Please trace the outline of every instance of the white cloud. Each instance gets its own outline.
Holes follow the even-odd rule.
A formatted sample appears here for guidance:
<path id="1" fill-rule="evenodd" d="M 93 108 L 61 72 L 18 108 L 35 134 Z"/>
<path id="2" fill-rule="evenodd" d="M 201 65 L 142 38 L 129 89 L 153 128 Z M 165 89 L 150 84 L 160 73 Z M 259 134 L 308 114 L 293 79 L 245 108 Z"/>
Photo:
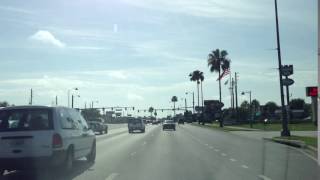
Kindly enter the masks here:
<path id="1" fill-rule="evenodd" d="M 128 100 L 131 101 L 141 101 L 145 99 L 141 96 L 137 94 L 129 92 L 127 95 Z"/>
<path id="2" fill-rule="evenodd" d="M 30 35 L 30 39 L 41 42 L 45 44 L 48 44 L 53 45 L 60 48 L 64 48 L 66 45 L 54 36 L 51 32 L 44 30 L 40 30 L 38 31 L 34 34 L 31 37 Z"/>
<path id="3" fill-rule="evenodd" d="M 265 10 L 265 6 L 263 4 L 259 6 L 252 1 L 244 0 L 235 0 L 231 1 L 221 0 L 209 1 L 187 0 L 178 0 L 174 1 L 170 0 L 164 0 L 160 1 L 152 0 L 134 0 L 136 1 L 128 0 L 121 0 L 124 2 L 133 6 L 149 9 L 175 13 L 179 13 L 194 16 L 200 17 L 215 18 L 233 18 L 240 19 L 238 18 L 254 19 L 263 17 L 264 13 L 261 13 L 262 10 Z M 272 5 L 271 3 L 268 4 Z"/>
<path id="4" fill-rule="evenodd" d="M 34 12 L 29 10 L 15 7 L 7 6 L 0 6 L 0 10 L 2 10 L 12 12 L 18 13 L 29 14 L 33 14 Z"/>

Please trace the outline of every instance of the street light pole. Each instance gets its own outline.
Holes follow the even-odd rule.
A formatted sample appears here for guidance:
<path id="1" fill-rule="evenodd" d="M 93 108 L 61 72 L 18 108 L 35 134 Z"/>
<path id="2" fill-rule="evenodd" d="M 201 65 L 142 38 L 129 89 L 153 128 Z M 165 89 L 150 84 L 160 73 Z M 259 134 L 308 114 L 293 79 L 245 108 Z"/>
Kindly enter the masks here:
<path id="1" fill-rule="evenodd" d="M 279 76 L 280 84 L 281 105 L 282 113 L 282 127 L 281 136 L 290 136 L 290 132 L 288 128 L 288 123 L 287 119 L 285 106 L 284 99 L 283 83 L 282 79 L 283 81 L 281 70 L 282 66 L 281 57 L 280 37 L 279 29 L 278 14 L 277 0 L 275 0 L 275 7 L 276 25 L 277 45 L 278 59 Z"/>

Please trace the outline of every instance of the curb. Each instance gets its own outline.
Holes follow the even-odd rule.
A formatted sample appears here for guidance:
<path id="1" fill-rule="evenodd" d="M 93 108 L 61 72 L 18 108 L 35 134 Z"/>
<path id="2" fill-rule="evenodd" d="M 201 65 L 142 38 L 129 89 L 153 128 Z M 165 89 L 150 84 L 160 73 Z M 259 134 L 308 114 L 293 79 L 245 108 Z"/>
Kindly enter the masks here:
<path id="1" fill-rule="evenodd" d="M 264 139 L 273 141 L 278 143 L 287 145 L 295 147 L 302 148 L 306 149 L 308 147 L 305 142 L 297 140 L 290 140 L 284 139 L 274 138 L 268 139 L 270 138 L 264 138 Z"/>

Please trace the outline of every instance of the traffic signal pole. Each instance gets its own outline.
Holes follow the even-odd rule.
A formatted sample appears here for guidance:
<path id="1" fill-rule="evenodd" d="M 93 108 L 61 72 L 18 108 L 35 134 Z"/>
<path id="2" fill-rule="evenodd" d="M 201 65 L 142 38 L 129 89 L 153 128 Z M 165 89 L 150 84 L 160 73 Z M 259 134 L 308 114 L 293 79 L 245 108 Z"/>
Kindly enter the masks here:
<path id="1" fill-rule="evenodd" d="M 275 0 L 275 7 L 276 25 L 277 45 L 278 59 L 279 76 L 280 84 L 281 105 L 282 113 L 282 127 L 281 136 L 290 136 L 290 132 L 288 128 L 288 123 L 286 113 L 284 98 L 283 85 L 283 80 L 281 71 L 282 67 L 281 56 L 280 37 L 279 29 L 278 14 L 277 0 Z"/>

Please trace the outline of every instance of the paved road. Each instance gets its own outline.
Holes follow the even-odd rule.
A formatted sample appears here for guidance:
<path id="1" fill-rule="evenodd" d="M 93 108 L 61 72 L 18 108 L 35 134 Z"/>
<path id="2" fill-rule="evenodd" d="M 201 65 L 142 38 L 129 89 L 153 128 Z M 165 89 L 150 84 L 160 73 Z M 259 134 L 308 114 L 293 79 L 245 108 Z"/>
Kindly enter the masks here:
<path id="1" fill-rule="evenodd" d="M 176 131 L 162 131 L 161 126 L 147 126 L 146 133 L 141 133 L 129 134 L 124 127 L 115 129 L 114 132 L 110 131 L 110 134 L 97 137 L 97 159 L 95 164 L 88 164 L 83 160 L 77 161 L 73 171 L 68 174 L 63 174 L 58 172 L 54 172 L 55 179 L 62 180 L 166 180 L 253 180 L 261 179 L 268 180 L 315 180 L 319 179 L 319 168 L 316 161 L 299 151 L 287 146 L 257 139 L 252 139 L 221 131 L 214 131 L 209 129 L 188 125 L 180 125 Z M 25 173 L 21 172 L 16 172 L 8 175 L 5 179 L 33 179 L 31 175 L 27 177 Z"/>

